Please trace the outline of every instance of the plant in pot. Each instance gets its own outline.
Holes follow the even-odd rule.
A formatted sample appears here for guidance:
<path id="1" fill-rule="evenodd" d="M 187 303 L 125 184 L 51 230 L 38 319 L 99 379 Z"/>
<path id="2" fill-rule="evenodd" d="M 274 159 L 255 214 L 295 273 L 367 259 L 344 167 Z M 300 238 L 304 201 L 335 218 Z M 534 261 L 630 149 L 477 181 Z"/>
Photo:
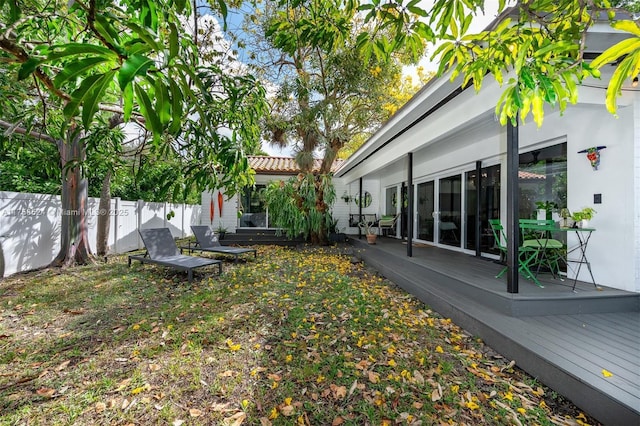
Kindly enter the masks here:
<path id="1" fill-rule="evenodd" d="M 370 244 L 374 244 L 376 243 L 377 235 L 377 228 L 378 227 L 374 226 L 374 222 L 363 221 L 359 223 L 359 227 L 364 231 L 367 238 L 367 242 Z"/>
<path id="2" fill-rule="evenodd" d="M 539 213 L 537 219 L 541 220 L 552 220 L 553 212 L 558 209 L 558 204 L 552 201 L 538 201 L 535 203 Z"/>
<path id="3" fill-rule="evenodd" d="M 346 239 L 346 235 L 339 230 L 338 225 L 338 219 L 336 219 L 332 218 L 329 230 L 328 240 L 333 243 L 344 242 Z"/>
<path id="4" fill-rule="evenodd" d="M 590 207 L 586 207 L 578 211 L 574 211 L 571 217 L 575 222 L 575 226 L 579 228 L 588 228 L 590 219 L 591 220 L 597 211 Z"/>
<path id="5" fill-rule="evenodd" d="M 224 239 L 225 236 L 227 231 L 227 228 L 223 226 L 222 222 L 219 222 L 219 224 L 217 228 L 216 227 L 216 231 L 220 240 Z"/>

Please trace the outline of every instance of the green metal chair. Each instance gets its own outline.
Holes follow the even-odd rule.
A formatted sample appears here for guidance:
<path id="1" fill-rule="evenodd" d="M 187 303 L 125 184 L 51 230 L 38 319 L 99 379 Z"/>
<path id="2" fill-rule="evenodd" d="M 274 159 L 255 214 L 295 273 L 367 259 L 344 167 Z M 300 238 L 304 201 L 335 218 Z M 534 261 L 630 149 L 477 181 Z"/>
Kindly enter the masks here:
<path id="1" fill-rule="evenodd" d="M 536 276 L 542 266 L 548 268 L 552 274 L 554 278 L 559 277 L 560 268 L 559 261 L 564 258 L 561 252 L 564 248 L 564 243 L 551 237 L 551 230 L 555 229 L 556 223 L 552 220 L 524 219 L 520 219 L 519 223 L 521 231 L 522 246 L 532 248 L 538 250 L 539 252 L 532 266 L 536 266 Z"/>
<path id="2" fill-rule="evenodd" d="M 518 246 L 518 272 L 526 278 L 532 280 L 539 288 L 545 288 L 540 283 L 532 272 L 530 266 L 537 256 L 539 250 L 533 247 L 526 247 L 523 245 Z M 499 250 L 506 256 L 507 252 L 506 244 L 507 240 L 504 229 L 499 219 L 490 219 L 489 222 L 494 236 L 495 242 Z M 508 267 L 504 267 L 496 277 L 499 278 L 507 271 Z"/>

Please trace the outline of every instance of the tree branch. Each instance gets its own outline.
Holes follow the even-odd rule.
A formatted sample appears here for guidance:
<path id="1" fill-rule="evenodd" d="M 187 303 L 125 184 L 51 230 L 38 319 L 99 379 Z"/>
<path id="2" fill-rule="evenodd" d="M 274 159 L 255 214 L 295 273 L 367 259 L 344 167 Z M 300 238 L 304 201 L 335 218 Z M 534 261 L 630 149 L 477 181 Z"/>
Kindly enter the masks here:
<path id="1" fill-rule="evenodd" d="M 33 131 L 28 131 L 28 130 L 13 123 L 10 123 L 0 119 L 0 127 L 3 127 L 7 129 L 11 129 L 11 133 L 15 133 L 20 134 L 27 136 L 33 137 L 33 138 L 45 141 L 56 144 L 59 142 L 49 135 Z"/>

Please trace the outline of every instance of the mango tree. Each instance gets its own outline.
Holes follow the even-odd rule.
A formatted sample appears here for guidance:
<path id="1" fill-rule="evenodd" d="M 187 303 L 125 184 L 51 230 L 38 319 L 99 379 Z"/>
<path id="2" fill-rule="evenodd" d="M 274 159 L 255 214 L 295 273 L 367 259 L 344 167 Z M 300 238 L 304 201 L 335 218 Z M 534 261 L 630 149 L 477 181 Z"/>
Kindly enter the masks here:
<path id="1" fill-rule="evenodd" d="M 242 138 L 253 137 L 253 125 L 264 109 L 262 86 L 250 77 L 229 75 L 219 68 L 200 64 L 196 46 L 185 25 L 191 15 L 190 4 L 180 0 L 70 1 L 43 2 L 36 0 L 2 1 L 0 5 L 0 48 L 3 71 L 11 72 L 16 79 L 30 84 L 33 96 L 32 109 L 44 111 L 43 118 L 24 123 L 4 123 L 8 133 L 18 131 L 57 144 L 64 172 L 62 195 L 62 248 L 54 263 L 84 262 L 89 258 L 90 250 L 86 236 L 86 178 L 80 171 L 86 155 L 85 133 L 90 130 L 99 111 L 113 114 L 124 122 L 136 119 L 151 132 L 155 149 L 176 150 L 193 157 L 188 160 L 201 166 L 186 169 L 197 184 L 213 187 L 247 179 L 248 167 L 242 151 Z M 47 135 L 45 113 L 53 110 L 61 111 L 61 124 L 54 137 Z M 237 114 L 223 115 L 230 108 Z M 122 99 L 117 103 L 109 103 L 114 99 Z M 237 120 L 240 115 L 245 128 Z"/>

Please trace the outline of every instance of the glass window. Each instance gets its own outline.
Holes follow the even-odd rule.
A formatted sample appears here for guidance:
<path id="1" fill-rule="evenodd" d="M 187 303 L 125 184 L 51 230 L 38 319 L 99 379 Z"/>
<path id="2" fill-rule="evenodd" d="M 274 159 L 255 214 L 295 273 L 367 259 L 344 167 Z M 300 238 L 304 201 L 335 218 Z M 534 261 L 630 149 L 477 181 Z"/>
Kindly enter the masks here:
<path id="1" fill-rule="evenodd" d="M 385 197 L 385 215 L 395 215 L 397 211 L 397 187 L 392 187 L 386 188 Z"/>
<path id="2" fill-rule="evenodd" d="M 556 209 L 567 208 L 567 142 L 523 153 L 519 157 L 519 189 L 520 193 L 519 204 L 519 218 L 537 218 L 537 211 L 539 204 L 545 204 Z"/>
<path id="3" fill-rule="evenodd" d="M 479 199 L 480 210 L 478 215 L 477 210 L 478 191 L 476 189 L 476 170 L 465 173 L 466 187 L 466 233 L 465 248 L 471 250 L 475 250 L 476 230 L 476 215 L 479 216 L 480 243 L 482 252 L 495 254 L 499 254 L 499 251 L 494 243 L 494 237 L 490 226 L 488 220 L 500 217 L 500 165 L 481 168 Z"/>
<path id="4" fill-rule="evenodd" d="M 241 204 L 240 209 L 243 213 L 240 219 L 240 227 L 258 227 L 265 228 L 268 226 L 267 221 L 267 213 L 265 203 L 261 196 L 260 191 L 267 187 L 264 185 L 255 185 L 255 187 L 246 188 L 241 196 Z"/>

